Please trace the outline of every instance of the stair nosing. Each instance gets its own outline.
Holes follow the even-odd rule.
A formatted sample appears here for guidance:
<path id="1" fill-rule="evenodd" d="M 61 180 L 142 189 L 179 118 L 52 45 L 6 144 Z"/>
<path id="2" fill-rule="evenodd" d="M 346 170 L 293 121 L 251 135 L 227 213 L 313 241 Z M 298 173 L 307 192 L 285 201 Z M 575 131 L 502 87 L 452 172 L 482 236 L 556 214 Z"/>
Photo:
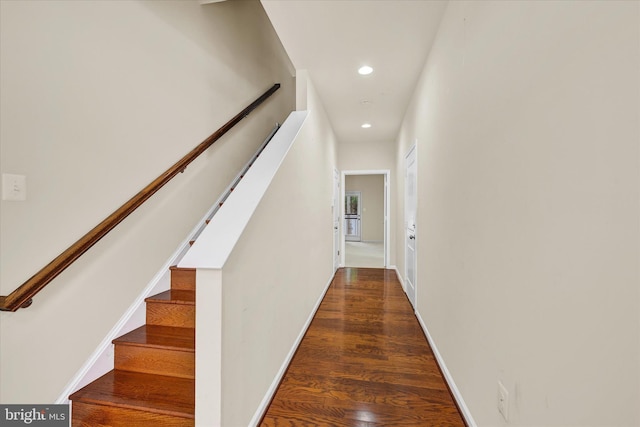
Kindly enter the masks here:
<path id="1" fill-rule="evenodd" d="M 116 339 L 112 341 L 114 345 L 133 347 L 149 348 L 173 351 L 177 351 L 191 353 L 195 353 L 195 348 L 182 347 L 167 345 L 160 345 L 156 344 L 142 343 L 127 341 L 119 341 Z"/>
<path id="2" fill-rule="evenodd" d="M 172 411 L 138 405 L 138 406 L 129 404 L 117 403 L 106 400 L 102 400 L 91 398 L 79 397 L 81 398 L 71 399 L 70 400 L 87 404 L 95 405 L 114 408 L 121 408 L 140 411 L 140 412 L 144 412 L 165 415 L 182 418 L 191 419 L 195 418 L 195 414 L 181 411 Z"/>
<path id="3" fill-rule="evenodd" d="M 195 305 L 195 301 L 173 300 L 164 300 L 148 298 L 149 299 L 145 299 L 145 302 L 150 303 L 168 304 L 177 305 L 191 305 L 189 306 Z"/>
<path id="4" fill-rule="evenodd" d="M 165 291 L 155 295 L 150 296 L 145 298 L 145 302 L 150 303 L 177 304 L 182 305 L 195 305 L 195 291 L 189 290 L 177 290 L 171 289 L 166 291 Z M 193 296 L 193 300 L 187 299 L 167 299 L 157 298 L 158 296 L 172 292 L 178 292 L 183 293 L 187 295 L 191 294 Z"/>
<path id="5" fill-rule="evenodd" d="M 196 271 L 196 268 L 182 267 L 176 266 L 178 265 L 174 265 L 169 267 L 170 270 L 188 271 Z"/>
<path id="6" fill-rule="evenodd" d="M 188 412 L 180 410 L 173 410 L 163 409 L 151 406 L 144 406 L 143 401 L 139 399 L 132 399 L 127 396 L 126 402 L 114 402 L 106 397 L 102 398 L 83 395 L 82 391 L 91 386 L 95 381 L 83 387 L 68 397 L 72 401 L 80 402 L 108 407 L 123 408 L 145 412 L 160 414 L 185 418 L 194 418 L 195 412 Z M 195 380 L 190 378 L 178 377 L 166 375 L 152 374 L 113 369 L 106 374 L 96 380 L 97 381 L 110 374 L 115 375 L 116 372 L 132 373 L 138 375 L 153 377 L 159 377 L 183 380 L 193 381 L 195 386 Z M 133 404 L 136 402 L 141 402 L 138 404 Z"/>

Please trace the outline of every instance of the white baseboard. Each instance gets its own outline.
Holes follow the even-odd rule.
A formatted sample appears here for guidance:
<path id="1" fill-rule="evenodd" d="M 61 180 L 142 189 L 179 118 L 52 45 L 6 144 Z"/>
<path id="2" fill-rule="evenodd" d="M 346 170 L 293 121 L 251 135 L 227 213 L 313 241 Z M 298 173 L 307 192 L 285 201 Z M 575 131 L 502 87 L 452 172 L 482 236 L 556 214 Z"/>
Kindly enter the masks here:
<path id="1" fill-rule="evenodd" d="M 442 372 L 461 413 L 469 427 L 478 427 L 464 401 L 462 396 L 454 381 L 452 376 L 448 370 L 445 363 L 440 354 L 435 343 L 430 334 L 419 312 L 416 309 L 415 314 L 427 338 L 429 344 L 434 354 L 438 364 Z"/>
<path id="2" fill-rule="evenodd" d="M 405 283 L 402 276 L 399 271 L 397 266 L 394 265 L 387 268 L 392 269 L 396 271 L 397 277 L 405 293 L 406 293 L 406 288 Z"/>
<path id="3" fill-rule="evenodd" d="M 250 427 L 256 427 L 266 412 L 271 401 L 297 349 L 301 342 L 319 307 L 335 276 L 335 274 L 331 277 L 325 287 L 318 299 L 307 320 L 303 326 L 298 336 L 282 364 L 280 368 L 252 418 L 249 424 Z"/>

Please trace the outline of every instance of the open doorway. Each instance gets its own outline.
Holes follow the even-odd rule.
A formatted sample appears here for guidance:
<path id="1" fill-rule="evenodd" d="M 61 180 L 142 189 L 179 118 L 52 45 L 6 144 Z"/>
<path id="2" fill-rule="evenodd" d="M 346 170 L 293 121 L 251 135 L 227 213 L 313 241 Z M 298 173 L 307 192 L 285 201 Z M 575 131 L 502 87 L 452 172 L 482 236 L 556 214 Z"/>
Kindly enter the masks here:
<path id="1" fill-rule="evenodd" d="M 342 177 L 343 201 L 342 206 L 344 222 L 343 227 L 344 232 L 343 237 L 342 266 L 351 267 L 386 268 L 388 261 L 388 246 L 387 242 L 388 230 L 388 183 L 389 171 L 384 170 L 344 171 Z"/>

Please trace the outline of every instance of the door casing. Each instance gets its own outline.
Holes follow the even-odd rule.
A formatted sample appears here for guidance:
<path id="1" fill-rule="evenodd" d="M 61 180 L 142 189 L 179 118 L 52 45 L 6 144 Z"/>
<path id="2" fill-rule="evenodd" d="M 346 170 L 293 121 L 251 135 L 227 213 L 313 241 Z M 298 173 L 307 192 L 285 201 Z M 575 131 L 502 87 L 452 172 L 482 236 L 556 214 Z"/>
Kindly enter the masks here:
<path id="1" fill-rule="evenodd" d="M 338 170 L 334 168 L 334 178 L 333 217 L 333 236 L 334 240 L 333 249 L 333 259 L 334 273 L 341 265 L 340 255 L 341 251 L 340 238 L 340 217 L 341 194 L 340 190 L 341 186 L 340 181 L 340 175 Z"/>

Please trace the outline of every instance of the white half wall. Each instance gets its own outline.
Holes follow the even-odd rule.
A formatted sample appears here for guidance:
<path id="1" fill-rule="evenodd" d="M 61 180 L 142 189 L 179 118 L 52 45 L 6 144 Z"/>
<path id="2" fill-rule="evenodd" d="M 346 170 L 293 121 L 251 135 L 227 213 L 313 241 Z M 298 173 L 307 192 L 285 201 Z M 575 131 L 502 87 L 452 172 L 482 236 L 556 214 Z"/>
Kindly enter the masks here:
<path id="1" fill-rule="evenodd" d="M 222 415 L 223 425 L 233 426 L 248 425 L 276 377 L 298 337 L 326 284 L 333 275 L 333 221 L 332 217 L 333 173 L 336 163 L 334 135 L 311 81 L 307 81 L 309 114 L 298 136 L 223 269 L 223 342 Z"/>
<path id="2" fill-rule="evenodd" d="M 333 274 L 333 175 L 336 164 L 335 137 L 312 84 L 309 80 L 304 84 L 309 111 L 293 112 L 182 260 L 180 266 L 197 268 L 198 323 L 196 328 L 197 360 L 206 361 L 196 365 L 196 424 L 233 426 L 248 425 L 259 420 L 305 329 Z M 216 329 L 221 322 L 221 331 Z"/>
<path id="3" fill-rule="evenodd" d="M 418 311 L 478 426 L 640 426 L 640 294 L 639 278 L 640 4 L 636 2 L 541 2 L 450 2 L 400 132 L 396 159 L 400 171 L 408 148 L 417 140 L 419 188 L 418 203 L 419 246 Z M 509 391 L 508 422 L 497 411 L 497 381 L 501 381 Z M 403 207 L 403 175 L 398 173 L 398 206 Z M 399 236 L 402 229 L 401 212 L 396 225 Z"/>

